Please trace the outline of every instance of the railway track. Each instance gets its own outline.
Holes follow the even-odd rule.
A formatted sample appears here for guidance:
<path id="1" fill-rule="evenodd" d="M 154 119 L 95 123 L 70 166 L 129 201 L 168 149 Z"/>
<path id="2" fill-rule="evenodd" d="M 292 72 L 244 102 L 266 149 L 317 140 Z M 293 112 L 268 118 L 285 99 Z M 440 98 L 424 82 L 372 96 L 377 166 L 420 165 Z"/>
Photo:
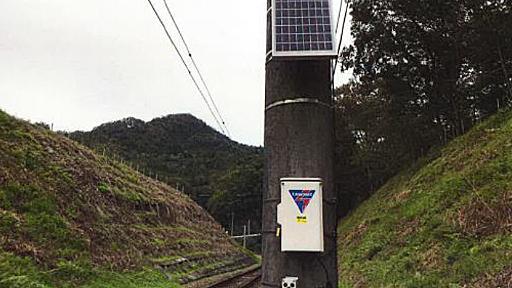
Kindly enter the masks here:
<path id="1" fill-rule="evenodd" d="M 255 288 L 259 287 L 259 282 L 261 279 L 261 267 L 257 267 L 241 274 L 235 276 L 231 278 L 220 281 L 209 286 L 206 288 Z"/>

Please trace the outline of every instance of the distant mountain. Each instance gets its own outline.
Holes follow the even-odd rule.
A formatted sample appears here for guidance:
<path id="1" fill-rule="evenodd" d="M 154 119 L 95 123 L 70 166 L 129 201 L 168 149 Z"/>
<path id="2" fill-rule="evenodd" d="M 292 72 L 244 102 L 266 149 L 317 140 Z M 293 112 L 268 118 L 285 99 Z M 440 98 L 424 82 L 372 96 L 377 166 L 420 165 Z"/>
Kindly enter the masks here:
<path id="1" fill-rule="evenodd" d="M 154 180 L 109 157 L 102 156 L 79 144 L 39 126 L 18 120 L 0 111 L 0 288 L 61 287 L 117 287 L 122 288 L 149 287 L 177 287 L 173 283 L 231 270 L 250 265 L 256 262 L 230 241 L 219 224 L 203 209 L 187 196 L 163 183 Z M 136 122 L 127 121 L 129 127 L 135 128 Z"/>
<path id="2" fill-rule="evenodd" d="M 263 148 L 244 145 L 231 140 L 190 114 L 177 114 L 155 119 L 147 123 L 138 119 L 130 118 L 101 125 L 89 132 L 71 132 L 70 137 L 102 153 L 114 154 L 129 162 L 138 169 L 175 187 L 179 187 L 194 200 L 213 214 L 226 228 L 230 227 L 232 214 L 235 220 L 236 230 L 240 231 L 243 224 L 251 220 L 254 231 L 260 228 L 261 195 L 263 160 Z"/>

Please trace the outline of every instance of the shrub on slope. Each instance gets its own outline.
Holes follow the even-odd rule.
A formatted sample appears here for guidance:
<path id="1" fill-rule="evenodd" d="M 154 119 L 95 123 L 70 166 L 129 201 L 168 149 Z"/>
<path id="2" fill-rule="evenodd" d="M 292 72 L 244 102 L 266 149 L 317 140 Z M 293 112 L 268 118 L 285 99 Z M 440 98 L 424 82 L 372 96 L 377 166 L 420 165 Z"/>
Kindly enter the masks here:
<path id="1" fill-rule="evenodd" d="M 377 193 L 341 222 L 339 226 L 339 266 L 341 287 L 509 287 L 512 267 L 512 112 L 503 112 L 476 127 L 466 135 L 457 139 L 430 159 L 425 160 L 394 178 Z"/>

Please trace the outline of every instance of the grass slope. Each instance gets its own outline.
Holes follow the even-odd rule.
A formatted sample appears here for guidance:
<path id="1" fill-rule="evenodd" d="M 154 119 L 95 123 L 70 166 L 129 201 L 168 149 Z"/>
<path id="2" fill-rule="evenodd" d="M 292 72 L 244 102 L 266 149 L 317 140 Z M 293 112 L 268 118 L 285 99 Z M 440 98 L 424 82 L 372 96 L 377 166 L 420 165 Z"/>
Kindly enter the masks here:
<path id="1" fill-rule="evenodd" d="M 235 232 L 241 235 L 243 226 L 250 219 L 254 227 L 259 227 L 261 218 L 261 186 L 263 174 L 263 149 L 240 144 L 223 135 L 199 119 L 189 114 L 177 114 L 157 118 L 147 122 L 133 118 L 103 124 L 89 132 L 70 132 L 69 137 L 103 154 L 117 155 L 151 175 L 158 175 L 158 179 L 172 186 L 179 184 L 194 201 L 206 208 L 216 219 L 226 227 L 231 227 L 231 214 L 236 214 Z"/>
<path id="2" fill-rule="evenodd" d="M 252 260 L 231 242 L 211 216 L 186 196 L 161 183 L 143 176 L 120 163 L 94 153 L 90 150 L 64 137 L 47 130 L 16 119 L 0 111 L 0 288 L 10 287 L 177 287 L 177 282 L 190 280 L 221 271 L 227 271 L 252 264 Z"/>
<path id="3" fill-rule="evenodd" d="M 466 135 L 457 139 L 430 159 L 425 160 L 394 178 L 377 193 L 341 222 L 339 226 L 339 247 L 340 287 L 510 287 L 512 276 L 512 112 L 502 112 L 476 127 Z"/>

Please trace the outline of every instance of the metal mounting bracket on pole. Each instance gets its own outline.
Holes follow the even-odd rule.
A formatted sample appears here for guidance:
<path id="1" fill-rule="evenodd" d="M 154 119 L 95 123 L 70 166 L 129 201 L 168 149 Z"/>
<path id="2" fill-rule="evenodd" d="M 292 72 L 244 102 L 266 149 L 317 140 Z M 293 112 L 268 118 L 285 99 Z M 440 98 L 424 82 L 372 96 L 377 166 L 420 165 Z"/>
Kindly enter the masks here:
<path id="1" fill-rule="evenodd" d="M 294 104 L 313 104 L 323 106 L 332 109 L 333 107 L 332 105 L 325 103 L 317 99 L 309 98 L 298 98 L 294 99 L 289 99 L 285 100 L 277 101 L 269 105 L 265 108 L 265 112 L 273 108 L 280 106 Z"/>

